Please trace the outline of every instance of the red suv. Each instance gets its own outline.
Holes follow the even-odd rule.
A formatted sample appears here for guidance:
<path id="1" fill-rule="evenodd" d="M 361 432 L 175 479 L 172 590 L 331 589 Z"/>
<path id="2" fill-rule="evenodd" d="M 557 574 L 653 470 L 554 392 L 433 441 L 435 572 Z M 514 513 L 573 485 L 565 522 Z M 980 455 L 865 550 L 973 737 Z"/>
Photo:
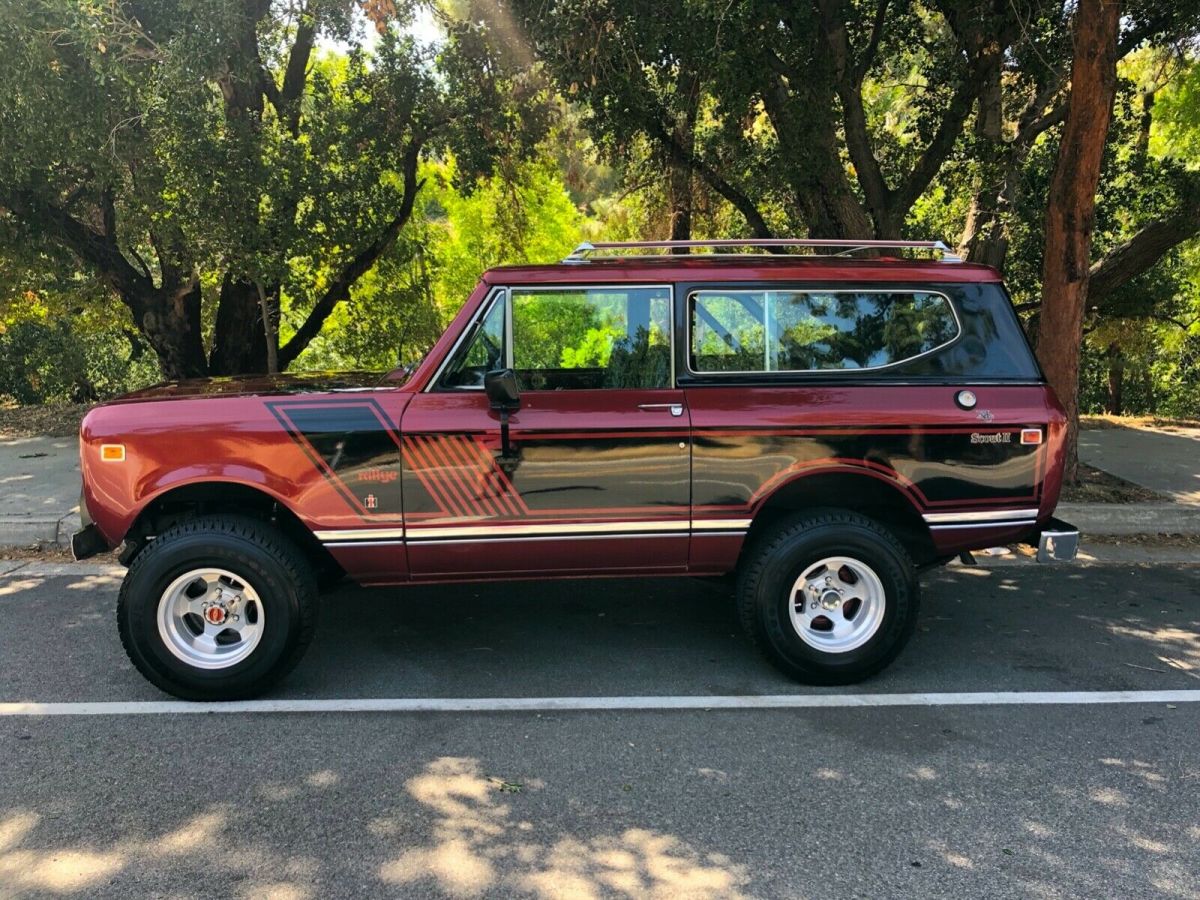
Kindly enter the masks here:
<path id="1" fill-rule="evenodd" d="M 363 585 L 593 576 L 737 576 L 737 602 L 745 628 L 775 665 L 805 683 L 850 683 L 879 671 L 897 655 L 913 631 L 918 611 L 918 572 L 976 548 L 1020 541 L 1040 544 L 1039 558 L 1073 558 L 1078 532 L 1051 517 L 1060 490 L 1065 423 L 994 269 L 957 262 L 937 243 L 776 240 L 584 245 L 559 264 L 491 269 L 425 360 L 409 372 L 225 379 L 160 385 L 99 406 L 85 418 L 81 433 L 84 529 L 74 537 L 77 558 L 119 545 L 128 570 L 118 599 L 120 636 L 136 668 L 164 691 L 191 699 L 241 698 L 258 693 L 295 666 L 313 635 L 319 586 L 346 576 Z M 885 256 L 898 249 L 941 253 L 939 260 Z"/>

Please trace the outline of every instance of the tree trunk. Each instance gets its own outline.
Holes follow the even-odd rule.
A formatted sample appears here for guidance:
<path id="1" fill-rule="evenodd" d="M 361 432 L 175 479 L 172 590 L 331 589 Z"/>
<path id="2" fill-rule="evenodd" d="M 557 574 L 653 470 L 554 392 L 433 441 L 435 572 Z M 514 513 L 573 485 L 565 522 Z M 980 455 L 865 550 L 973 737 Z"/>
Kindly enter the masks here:
<path id="1" fill-rule="evenodd" d="M 232 375 L 267 372 L 267 358 L 263 320 L 255 284 L 226 275 L 222 282 L 218 304 L 211 355 L 208 368 L 211 375 Z"/>
<path id="2" fill-rule="evenodd" d="M 1068 426 L 1064 477 L 1069 484 L 1077 479 L 1078 383 L 1083 314 L 1086 300 L 1095 209 L 1095 196 L 1114 98 L 1120 7 L 1118 0 L 1079 0 L 1073 27 L 1073 58 L 1071 76 L 1071 99 L 1048 196 L 1041 315 L 1037 353 L 1049 383 L 1067 412 Z"/>
<path id="3" fill-rule="evenodd" d="M 694 199 L 692 167 L 683 160 L 668 157 L 669 174 L 668 183 L 670 226 L 669 240 L 689 240 L 691 236 Z M 684 111 L 677 115 L 674 138 L 678 145 L 685 148 L 689 156 L 694 154 L 695 146 L 694 136 L 699 97 L 699 85 L 697 76 L 690 71 L 681 75 L 677 83 L 677 88 L 686 99 Z"/>
<path id="4" fill-rule="evenodd" d="M 122 293 L 122 299 L 134 313 L 135 323 L 157 355 L 163 377 L 168 380 L 203 377 L 208 374 L 201 329 L 201 286 L 198 279 L 176 290 L 160 289 L 146 296 L 130 297 Z"/>
<path id="5" fill-rule="evenodd" d="M 276 321 L 272 311 L 270 300 L 260 280 L 255 280 L 255 286 L 259 297 L 260 313 L 264 327 L 264 342 L 267 364 L 267 372 L 273 375 L 278 373 L 278 339 Z"/>
<path id="6" fill-rule="evenodd" d="M 1107 387 L 1108 391 L 1106 410 L 1110 415 L 1121 415 L 1123 406 L 1123 385 L 1125 370 L 1125 358 L 1118 341 L 1113 341 L 1107 349 L 1106 356 L 1108 367 Z"/>

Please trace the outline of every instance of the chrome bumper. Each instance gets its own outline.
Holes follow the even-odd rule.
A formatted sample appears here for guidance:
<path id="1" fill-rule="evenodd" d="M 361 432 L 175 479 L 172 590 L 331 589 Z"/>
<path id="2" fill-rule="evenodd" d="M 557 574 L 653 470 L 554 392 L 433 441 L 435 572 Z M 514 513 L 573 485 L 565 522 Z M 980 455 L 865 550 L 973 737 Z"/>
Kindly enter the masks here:
<path id="1" fill-rule="evenodd" d="M 1079 540 L 1079 530 L 1074 526 L 1056 518 L 1051 518 L 1039 531 L 1037 543 L 1037 559 L 1039 563 L 1045 563 L 1059 561 L 1072 561 L 1076 558 Z"/>

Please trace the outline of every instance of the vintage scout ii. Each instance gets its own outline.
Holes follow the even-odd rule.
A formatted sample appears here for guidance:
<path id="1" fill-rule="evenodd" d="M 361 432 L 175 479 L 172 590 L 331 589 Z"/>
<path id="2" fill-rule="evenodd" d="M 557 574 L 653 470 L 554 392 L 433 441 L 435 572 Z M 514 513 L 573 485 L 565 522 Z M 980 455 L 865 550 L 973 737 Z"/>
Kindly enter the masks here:
<path id="1" fill-rule="evenodd" d="M 191 699 L 243 698 L 261 692 L 297 664 L 314 632 L 319 586 L 345 576 L 363 585 L 419 586 L 431 582 L 624 576 L 736 576 L 736 600 L 746 630 L 776 665 L 802 682 L 851 683 L 880 671 L 900 652 L 917 623 L 919 571 L 977 548 L 1013 542 L 1037 543 L 1041 559 L 1074 557 L 1077 531 L 1052 517 L 1061 485 L 1065 423 L 995 270 L 956 261 L 937 242 L 780 241 L 708 241 L 651 243 L 583 245 L 560 263 L 490 269 L 422 364 L 388 373 L 263 377 L 164 384 L 100 405 L 87 415 L 81 430 L 84 529 L 73 540 L 78 558 L 119 546 L 128 567 L 117 610 L 121 639 L 136 667 L 162 690 Z"/>

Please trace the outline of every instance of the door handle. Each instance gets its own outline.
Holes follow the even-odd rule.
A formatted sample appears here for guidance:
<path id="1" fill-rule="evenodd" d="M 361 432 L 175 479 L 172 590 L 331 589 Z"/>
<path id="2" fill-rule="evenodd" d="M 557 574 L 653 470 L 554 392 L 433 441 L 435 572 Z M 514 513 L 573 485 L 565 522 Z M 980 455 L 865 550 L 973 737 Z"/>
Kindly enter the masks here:
<path id="1" fill-rule="evenodd" d="M 680 403 L 646 403 L 644 404 L 638 404 L 638 409 L 643 411 L 664 410 L 669 410 L 672 416 L 679 417 L 683 415 L 684 405 Z"/>

